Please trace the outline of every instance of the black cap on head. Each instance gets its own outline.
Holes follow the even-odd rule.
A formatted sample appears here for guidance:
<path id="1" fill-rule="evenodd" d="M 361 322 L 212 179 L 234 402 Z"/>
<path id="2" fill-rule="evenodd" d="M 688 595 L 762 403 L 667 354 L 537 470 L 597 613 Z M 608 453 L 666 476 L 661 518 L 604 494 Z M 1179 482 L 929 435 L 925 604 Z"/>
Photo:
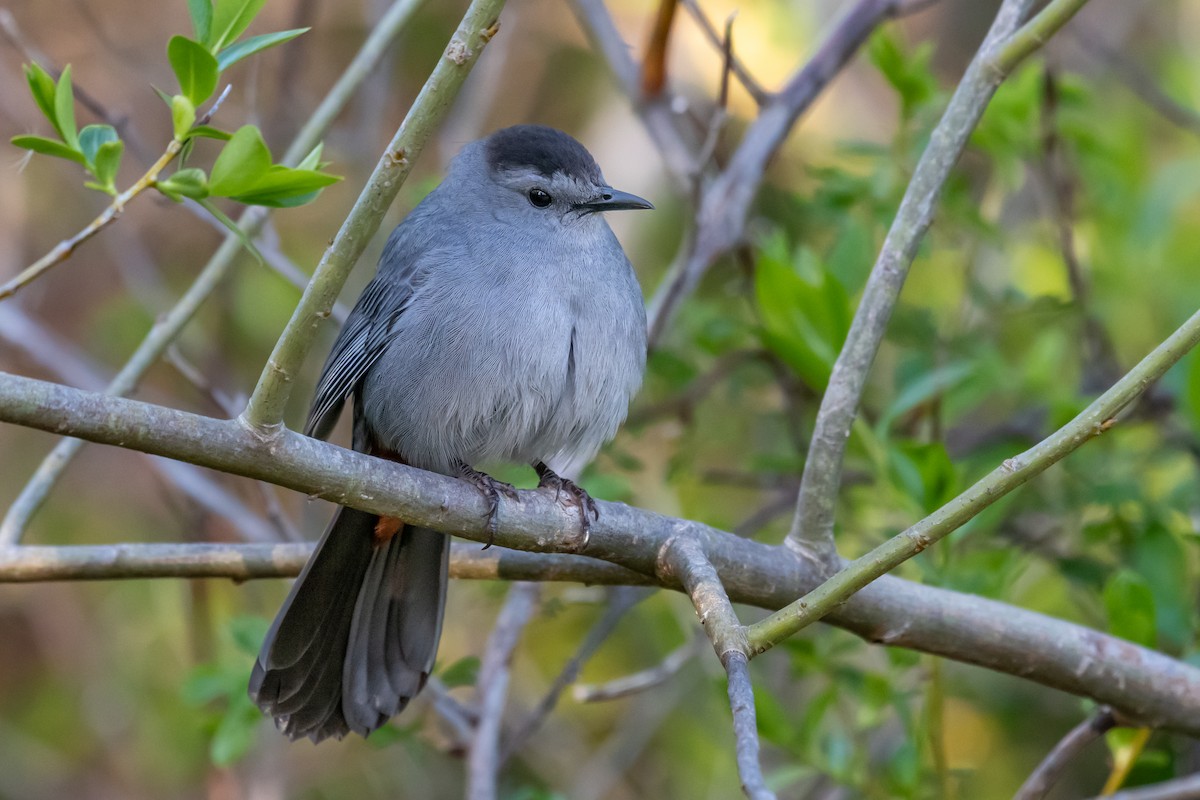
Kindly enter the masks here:
<path id="1" fill-rule="evenodd" d="M 555 172 L 561 172 L 571 177 L 597 184 L 603 183 L 600 169 L 588 151 L 577 141 L 566 133 L 550 127 L 538 125 L 519 125 L 499 130 L 488 137 L 486 148 L 486 160 L 493 171 L 512 169 L 533 169 L 549 179 Z"/>

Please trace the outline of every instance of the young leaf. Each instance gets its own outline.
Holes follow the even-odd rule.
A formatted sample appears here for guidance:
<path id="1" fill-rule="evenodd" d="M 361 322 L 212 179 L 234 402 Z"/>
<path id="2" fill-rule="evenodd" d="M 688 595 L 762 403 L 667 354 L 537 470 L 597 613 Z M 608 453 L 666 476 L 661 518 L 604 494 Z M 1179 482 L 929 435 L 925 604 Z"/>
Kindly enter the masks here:
<path id="1" fill-rule="evenodd" d="M 323 143 L 319 142 L 304 158 L 297 166 L 296 169 L 307 170 L 311 170 L 320 169 L 321 164 L 320 159 L 323 149 Z"/>
<path id="2" fill-rule="evenodd" d="M 189 139 L 202 137 L 214 139 L 222 141 L 228 141 L 232 138 L 232 134 L 226 131 L 221 130 L 212 126 L 205 125 L 193 127 L 186 133 Z"/>
<path id="3" fill-rule="evenodd" d="M 210 178 L 210 190 L 213 195 L 231 197 L 252 190 L 265 175 L 271 166 L 271 156 L 257 128 L 247 124 L 235 132 L 215 161 Z"/>
<path id="4" fill-rule="evenodd" d="M 289 41 L 311 29 L 306 27 L 255 36 L 227 47 L 220 51 L 217 56 L 218 69 L 222 72 L 246 57 L 271 47 Z"/>
<path id="5" fill-rule="evenodd" d="M 115 129 L 109 125 L 88 125 L 79 133 L 79 147 L 85 158 L 88 166 L 94 165 L 97 153 L 102 145 L 120 140 Z"/>
<path id="6" fill-rule="evenodd" d="M 195 35 L 197 41 L 207 44 L 210 35 L 213 12 L 211 0 L 187 0 L 189 12 Z"/>
<path id="7" fill-rule="evenodd" d="M 218 52 L 233 42 L 245 31 L 264 5 L 265 0 L 216 0 L 213 12 L 210 34 L 205 43 L 212 52 Z"/>
<path id="8" fill-rule="evenodd" d="M 86 160 L 81 152 L 71 148 L 59 141 L 33 135 L 23 135 L 15 137 L 11 140 L 12 144 L 18 147 L 31 150 L 41 154 L 70 160 L 86 166 Z"/>
<path id="9" fill-rule="evenodd" d="M 185 168 L 177 171 L 166 179 L 155 182 L 155 188 L 175 202 L 181 202 L 184 197 L 196 200 L 202 200 L 209 195 L 206 177 L 202 169 L 196 168 Z"/>
<path id="10" fill-rule="evenodd" d="M 93 160 L 92 171 L 103 191 L 112 194 L 116 194 L 115 181 L 123 153 L 124 144 L 120 140 L 104 142 L 98 149 Z"/>
<path id="11" fill-rule="evenodd" d="M 195 122 L 196 114 L 196 107 L 189 98 L 182 95 L 176 95 L 171 98 L 170 104 L 173 126 L 173 134 L 175 138 L 182 141 L 186 139 Z"/>
<path id="12" fill-rule="evenodd" d="M 63 70 L 56 87 L 54 101 L 55 115 L 53 121 L 62 141 L 73 149 L 79 149 L 79 145 L 73 106 L 73 95 L 71 79 L 71 66 L 67 65 Z"/>
<path id="13" fill-rule="evenodd" d="M 57 119 L 54 107 L 55 87 L 54 79 L 39 64 L 31 63 L 24 66 L 26 78 L 32 95 L 42 112 L 57 130 Z"/>
<path id="14" fill-rule="evenodd" d="M 281 165 L 274 165 L 247 191 L 231 196 L 235 200 L 250 205 L 260 205 L 274 207 L 292 207 L 305 204 L 315 197 L 319 190 L 340 180 L 340 176 L 309 170 L 292 169 Z"/>
<path id="15" fill-rule="evenodd" d="M 169 40 L 167 51 L 169 61 L 178 80 L 181 92 L 192 102 L 193 106 L 198 106 L 210 97 L 216 88 L 218 77 L 217 61 L 203 45 L 186 37 L 176 35 Z"/>

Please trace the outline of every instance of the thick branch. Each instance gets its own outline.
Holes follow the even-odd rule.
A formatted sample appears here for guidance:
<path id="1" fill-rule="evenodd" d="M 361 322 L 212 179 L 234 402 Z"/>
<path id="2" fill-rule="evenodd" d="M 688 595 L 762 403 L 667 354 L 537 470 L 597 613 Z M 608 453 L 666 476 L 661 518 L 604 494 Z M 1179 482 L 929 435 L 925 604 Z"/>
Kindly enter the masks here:
<path id="1" fill-rule="evenodd" d="M 482 542 L 489 538 L 482 525 L 487 503 L 473 487 L 461 481 L 374 458 L 286 431 L 267 441 L 237 422 L 215 419 L 0 373 L 0 420 L 189 461 L 220 470 L 276 483 L 291 489 Z M 1156 727 L 1200 734 L 1200 670 L 1156 652 L 1092 630 L 1001 603 L 884 576 L 830 614 L 828 620 L 871 641 L 923 651 L 1017 675 L 1116 707 L 1127 716 Z M 733 601 L 777 609 L 816 586 L 820 577 L 811 565 L 784 548 L 741 539 L 704 525 L 614 503 L 599 502 L 601 517 L 592 527 L 586 554 L 646 575 L 653 575 L 656 556 L 670 538 L 681 535 L 698 540 Z M 576 511 L 556 503 L 551 493 L 524 492 L 519 502 L 501 501 L 496 545 L 522 550 L 571 552 L 578 542 Z"/>
<path id="2" fill-rule="evenodd" d="M 330 246 L 326 249 L 298 305 L 268 359 L 243 416 L 247 424 L 264 431 L 280 426 L 294 380 L 323 320 L 327 318 L 347 277 L 380 225 L 381 221 L 411 171 L 414 160 L 440 124 L 482 50 L 497 30 L 497 21 L 505 0 L 474 0 L 431 74 L 387 148 Z"/>
<path id="3" fill-rule="evenodd" d="M 1094 798 L 1094 800 L 1193 800 L 1200 796 L 1200 772 L 1191 775 L 1157 784 L 1117 792 L 1101 797 Z"/>

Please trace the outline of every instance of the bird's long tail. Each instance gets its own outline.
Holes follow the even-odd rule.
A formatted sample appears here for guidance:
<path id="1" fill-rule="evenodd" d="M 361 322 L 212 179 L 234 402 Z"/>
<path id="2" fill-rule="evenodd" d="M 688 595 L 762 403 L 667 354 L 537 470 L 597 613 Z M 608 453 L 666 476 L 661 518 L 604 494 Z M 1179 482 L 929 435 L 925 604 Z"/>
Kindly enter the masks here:
<path id="1" fill-rule="evenodd" d="M 402 525 L 389 537 L 387 526 L 395 521 L 345 507 L 339 509 L 269 630 L 253 670 L 249 686 L 250 696 L 289 738 L 309 737 L 315 742 L 352 731 L 366 736 L 400 711 L 423 686 L 434 663 L 441 629 L 448 578 L 449 539 L 436 531 Z"/>

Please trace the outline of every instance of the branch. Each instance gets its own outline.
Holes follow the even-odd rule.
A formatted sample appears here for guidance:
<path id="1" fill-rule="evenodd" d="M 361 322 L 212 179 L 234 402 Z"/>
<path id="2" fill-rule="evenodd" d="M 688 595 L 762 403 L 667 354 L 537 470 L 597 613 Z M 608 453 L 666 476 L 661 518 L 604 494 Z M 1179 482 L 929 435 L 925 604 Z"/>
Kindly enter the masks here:
<path id="1" fill-rule="evenodd" d="M 697 0 L 681 0 L 681 3 L 693 17 L 705 35 L 716 48 L 723 53 L 730 70 L 759 106 L 764 105 L 771 97 L 750 73 L 741 60 L 734 55 L 729 46 L 728 31 L 732 16 L 726 24 L 726 35 L 724 39 L 700 7 Z"/>
<path id="2" fill-rule="evenodd" d="M 522 634 L 537 607 L 541 587 L 535 583 L 518 582 L 512 584 L 488 641 L 479 671 L 478 704 L 479 719 L 469 753 L 466 797 L 470 800 L 494 800 L 497 796 L 497 781 L 500 764 L 499 743 L 503 711 L 513 655 Z"/>
<path id="3" fill-rule="evenodd" d="M 382 219 L 411 171 L 413 163 L 436 128 L 441 124 L 458 92 L 482 50 L 498 29 L 498 18 L 505 0 L 473 0 L 460 24 L 329 247 L 325 251 L 292 316 L 272 351 L 242 417 L 246 424 L 266 434 L 282 426 L 283 415 L 293 382 L 320 328 L 320 323 L 327 318 L 351 270 L 380 226 Z"/>
<path id="4" fill-rule="evenodd" d="M 661 662 L 653 667 L 600 684 L 580 684 L 573 688 L 573 698 L 580 703 L 602 702 L 618 699 L 642 692 L 659 685 L 670 679 L 699 652 L 704 640 L 704 636 L 697 636 L 669 653 Z"/>
<path id="5" fill-rule="evenodd" d="M 1095 798 L 1093 800 L 1193 800 L 1200 795 L 1200 772 L 1187 776 L 1154 785 L 1116 792 Z"/>
<path id="6" fill-rule="evenodd" d="M 1038 765 L 1014 796 L 1014 800 L 1040 800 L 1047 795 L 1060 778 L 1071 761 L 1086 747 L 1118 724 L 1117 719 L 1112 710 L 1106 707 L 1100 707 L 1089 717 L 1066 734 Z"/>
<path id="7" fill-rule="evenodd" d="M 160 317 L 106 390 L 109 395 L 122 396 L 132 392 L 149 368 L 158 360 L 228 273 L 241 249 L 239 236 L 230 233 L 174 307 Z M 396 0 L 372 31 L 358 52 L 289 146 L 282 163 L 294 167 L 314 148 L 366 76 L 370 74 L 386 49 L 407 22 L 417 4 L 410 0 Z M 0 525 L 0 546 L 17 544 L 29 522 L 83 444 L 80 440 L 67 439 L 59 443 L 45 459 L 9 509 Z M 269 212 L 263 207 L 251 207 L 242 213 L 237 224 L 245 236 L 255 236 L 265 221 Z"/>
<path id="8" fill-rule="evenodd" d="M 357 453 L 286 430 L 267 441 L 236 421 L 215 419 L 0 373 L 0 420 L 174 458 L 270 482 L 307 494 L 481 542 L 489 538 L 483 527 L 487 503 L 475 488 L 465 482 Z M 1012 674 L 1114 706 L 1126 716 L 1154 727 L 1200 734 L 1200 669 L 1097 631 L 998 602 L 884 576 L 828 615 L 828 620 L 871 641 L 926 652 Z M 684 536 L 698 540 L 733 601 L 777 609 L 816 585 L 820 576 L 811 564 L 785 548 L 742 539 L 704 525 L 614 503 L 598 502 L 602 517 L 593 524 L 584 554 L 648 576 L 654 573 L 657 554 L 671 537 Z M 562 507 L 550 492 L 526 491 L 518 501 L 502 501 L 494 544 L 519 550 L 572 553 L 579 542 L 576 509 Z"/>
<path id="9" fill-rule="evenodd" d="M 0 583 L 24 583 L 54 581 L 113 580 L 171 578 L 224 578 L 239 582 L 252 579 L 296 577 L 313 551 L 312 542 L 269 544 L 193 543 L 135 543 L 76 546 L 30 546 L 0 547 Z M 556 553 L 535 553 L 495 548 L 484 551 L 472 543 L 454 542 L 451 554 L 451 576 L 460 579 L 526 581 L 566 581 L 594 585 L 646 585 L 651 579 L 613 564 L 584 556 Z"/>
<path id="10" fill-rule="evenodd" d="M 736 742 L 736 761 L 743 791 L 750 800 L 775 800 L 776 795 L 766 787 L 759 761 L 760 745 L 758 735 L 752 685 L 748 671 L 749 647 L 744 628 L 738 619 L 719 576 L 697 541 L 689 538 L 676 537 L 668 541 L 663 548 L 658 571 L 662 577 L 673 577 L 679 581 L 691 599 L 703 627 L 727 674 L 727 685 Z"/>
<path id="11" fill-rule="evenodd" d="M 1131 403 L 1200 341 L 1200 315 L 1198 311 L 1124 376 L 1073 419 L 1044 440 L 1020 455 L 1010 458 L 958 496 L 921 521 L 847 565 L 812 592 L 760 622 L 750 626 L 749 637 L 755 652 L 761 652 L 815 621 L 866 585 L 941 539 L 974 517 L 987 507 L 1116 424 L 1116 415 Z M 804 475 L 809 474 L 811 456 Z"/>
<path id="12" fill-rule="evenodd" d="M 958 86 L 919 161 L 867 283 L 846 340 L 836 361 L 819 409 L 787 544 L 806 557 L 827 561 L 835 557 L 833 534 L 834 509 L 840 483 L 844 454 L 868 374 L 920 242 L 931 223 L 940 192 L 996 89 L 1019 60 L 1030 52 L 1029 42 L 1041 43 L 1083 3 L 1076 0 L 1066 4 L 1055 0 L 1024 28 L 1017 29 L 1032 0 L 1004 0 L 992 26 Z M 1072 7 L 1069 13 L 1061 12 L 1064 5 Z"/>
<path id="13" fill-rule="evenodd" d="M 897 0 L 860 0 L 846 15 L 807 64 L 793 76 L 779 93 L 773 96 L 750 126 L 725 170 L 705 188 L 697 211 L 694 236 L 689 236 L 648 306 L 649 343 L 652 350 L 670 323 L 679 306 L 698 284 L 703 275 L 720 256 L 742 240 L 751 204 L 763 180 L 767 165 L 781 146 L 799 118 L 883 20 L 896 14 L 903 4 Z"/>

